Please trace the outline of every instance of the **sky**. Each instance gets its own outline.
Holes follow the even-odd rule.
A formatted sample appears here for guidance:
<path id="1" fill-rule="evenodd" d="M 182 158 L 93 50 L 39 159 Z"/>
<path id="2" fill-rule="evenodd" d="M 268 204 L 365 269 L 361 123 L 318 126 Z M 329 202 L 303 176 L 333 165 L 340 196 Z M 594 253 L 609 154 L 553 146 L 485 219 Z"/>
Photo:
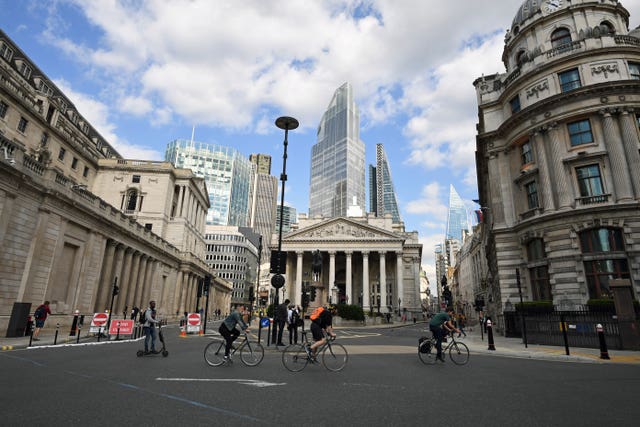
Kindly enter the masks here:
<path id="1" fill-rule="evenodd" d="M 384 143 L 406 231 L 418 231 L 423 248 L 422 266 L 435 290 L 434 247 L 444 240 L 450 184 L 473 210 L 472 200 L 478 198 L 475 164 L 477 104 L 473 81 L 483 75 L 506 72 L 501 61 L 505 34 L 523 0 L 464 0 L 444 2 L 431 0 L 120 0 L 0 0 L 0 26 L 39 68 L 59 87 L 98 131 L 125 159 L 163 160 L 167 142 L 180 138 L 231 146 L 248 157 L 252 152 L 272 155 L 272 175 L 281 176 L 284 133 L 273 124 L 282 115 L 296 117 L 301 127 L 289 133 L 285 200 L 300 212 L 308 212 L 311 146 L 316 143 L 317 126 L 336 89 L 347 81 L 352 85 L 360 113 L 361 138 L 366 146 L 366 165 L 375 164 L 375 144 Z M 630 29 L 639 26 L 640 0 L 623 0 L 622 4 L 630 13 Z"/>

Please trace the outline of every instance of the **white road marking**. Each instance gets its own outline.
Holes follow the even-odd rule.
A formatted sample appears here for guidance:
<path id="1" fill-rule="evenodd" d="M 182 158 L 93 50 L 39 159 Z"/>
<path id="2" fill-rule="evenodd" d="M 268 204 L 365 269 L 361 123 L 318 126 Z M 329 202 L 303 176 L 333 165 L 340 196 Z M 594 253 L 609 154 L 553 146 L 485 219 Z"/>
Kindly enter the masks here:
<path id="1" fill-rule="evenodd" d="M 246 379 L 221 379 L 199 378 L 156 378 L 157 381 L 171 381 L 194 382 L 235 382 L 240 384 L 263 388 L 264 387 L 286 385 L 286 383 L 273 383 L 265 381 L 260 380 Z"/>

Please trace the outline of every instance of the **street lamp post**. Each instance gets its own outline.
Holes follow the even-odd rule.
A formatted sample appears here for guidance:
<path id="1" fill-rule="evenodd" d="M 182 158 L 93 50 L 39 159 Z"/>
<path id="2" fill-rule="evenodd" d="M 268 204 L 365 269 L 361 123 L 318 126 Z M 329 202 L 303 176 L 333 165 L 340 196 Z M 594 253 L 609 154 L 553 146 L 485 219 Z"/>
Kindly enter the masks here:
<path id="1" fill-rule="evenodd" d="M 277 127 L 285 131 L 283 159 L 283 170 L 280 179 L 282 183 L 281 190 L 280 216 L 278 242 L 278 258 L 281 259 L 282 242 L 284 209 L 285 183 L 287 179 L 286 169 L 288 138 L 288 131 L 296 129 L 299 125 L 299 123 L 295 118 L 283 116 L 276 119 L 275 124 Z M 281 270 L 280 262 L 278 262 L 276 274 L 272 279 L 272 285 L 280 285 L 275 287 L 276 291 L 274 294 L 274 312 L 279 303 L 279 301 L 277 289 L 283 286 L 285 281 Z"/>

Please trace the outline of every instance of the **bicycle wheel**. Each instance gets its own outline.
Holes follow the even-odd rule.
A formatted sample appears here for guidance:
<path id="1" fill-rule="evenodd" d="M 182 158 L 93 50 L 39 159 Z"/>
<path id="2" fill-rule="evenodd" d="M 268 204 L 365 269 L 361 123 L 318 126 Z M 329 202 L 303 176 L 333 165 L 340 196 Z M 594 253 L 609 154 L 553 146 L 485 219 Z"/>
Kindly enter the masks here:
<path id="1" fill-rule="evenodd" d="M 420 343 L 418 347 L 418 354 L 420 359 L 424 364 L 431 365 L 436 362 L 436 351 L 435 346 L 432 341 L 427 339 Z"/>
<path id="2" fill-rule="evenodd" d="M 463 343 L 459 342 L 455 342 L 450 345 L 449 354 L 450 358 L 455 364 L 459 365 L 463 365 L 467 363 L 469 359 L 469 350 L 467 346 Z"/>
<path id="3" fill-rule="evenodd" d="M 226 344 L 224 339 L 214 339 L 204 348 L 204 358 L 207 363 L 211 366 L 221 366 L 224 362 L 224 356 L 225 344 Z"/>
<path id="4" fill-rule="evenodd" d="M 331 371 L 336 372 L 341 370 L 345 367 L 348 360 L 348 354 L 346 348 L 340 344 L 331 344 L 324 349 L 322 353 L 322 362 L 325 367 L 326 368 Z"/>
<path id="5" fill-rule="evenodd" d="M 245 345 L 241 348 L 240 352 L 240 356 L 241 360 L 245 365 L 250 366 L 255 366 L 259 364 L 263 359 L 264 355 L 264 349 L 262 345 L 258 343 L 251 343 L 247 341 Z"/>
<path id="6" fill-rule="evenodd" d="M 282 362 L 286 369 L 292 372 L 298 372 L 305 368 L 308 362 L 308 356 L 306 351 L 303 345 L 293 344 L 286 347 L 282 354 Z"/>

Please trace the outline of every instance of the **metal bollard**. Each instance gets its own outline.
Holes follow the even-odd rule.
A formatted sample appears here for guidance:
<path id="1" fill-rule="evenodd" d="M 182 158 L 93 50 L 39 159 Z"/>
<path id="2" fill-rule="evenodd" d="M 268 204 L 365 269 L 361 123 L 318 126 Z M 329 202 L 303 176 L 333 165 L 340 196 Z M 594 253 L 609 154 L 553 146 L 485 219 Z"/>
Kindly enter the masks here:
<path id="1" fill-rule="evenodd" d="M 496 350 L 495 348 L 493 335 L 492 328 L 492 324 L 491 320 L 487 320 L 486 324 L 487 328 L 488 342 L 488 350 Z"/>
<path id="2" fill-rule="evenodd" d="M 54 339 L 53 345 L 57 345 L 57 339 L 58 337 L 60 324 L 58 322 L 56 325 L 56 329 Z"/>
<path id="3" fill-rule="evenodd" d="M 81 329 L 82 325 L 80 324 L 78 324 L 77 329 L 77 334 L 76 343 L 79 344 L 81 332 Z"/>
<path id="4" fill-rule="evenodd" d="M 596 329 L 596 330 L 598 334 L 600 347 L 600 358 L 603 359 L 610 359 L 607 348 L 603 327 L 601 324 L 597 324 Z"/>

